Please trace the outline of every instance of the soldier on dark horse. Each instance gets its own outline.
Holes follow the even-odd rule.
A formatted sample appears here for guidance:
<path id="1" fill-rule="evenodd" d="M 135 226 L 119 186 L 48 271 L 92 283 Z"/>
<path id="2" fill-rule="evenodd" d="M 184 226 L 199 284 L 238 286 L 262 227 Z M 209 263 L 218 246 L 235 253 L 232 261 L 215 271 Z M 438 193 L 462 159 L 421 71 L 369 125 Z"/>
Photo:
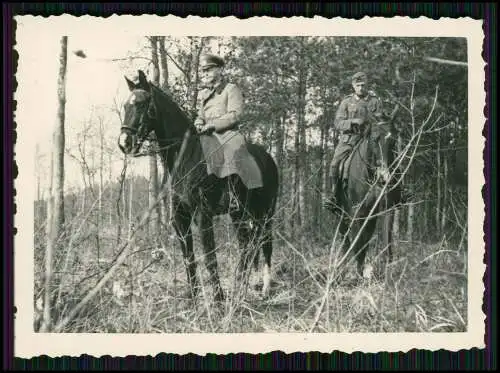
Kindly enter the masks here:
<path id="1" fill-rule="evenodd" d="M 400 186 L 388 185 L 394 182 L 389 177 L 394 157 L 394 142 L 397 130 L 392 123 L 398 107 L 397 105 L 390 117 L 383 112 L 381 100 L 371 91 L 367 89 L 368 78 L 364 72 L 358 72 L 350 78 L 354 91 L 342 100 L 335 116 L 334 126 L 340 134 L 331 165 L 331 174 L 332 188 L 324 201 L 324 206 L 334 214 L 340 214 L 340 234 L 345 235 L 350 232 L 344 241 L 343 250 L 347 250 L 351 240 L 355 240 L 353 249 L 358 261 L 358 273 L 362 273 L 369 240 L 373 234 L 378 213 L 383 213 L 384 219 L 383 234 L 390 262 L 392 258 L 392 216 L 390 212 L 384 213 L 396 205 L 404 201 Z M 384 183 L 389 183 L 385 190 L 383 187 Z"/>
<path id="2" fill-rule="evenodd" d="M 176 102 L 170 92 L 163 91 L 147 80 L 144 73 L 140 70 L 136 82 L 126 78 L 131 94 L 124 106 L 125 114 L 118 141 L 119 148 L 126 154 L 136 154 L 150 133 L 154 133 L 166 172 L 170 176 L 173 210 L 173 222 L 182 250 L 192 297 L 196 296 L 200 288 L 197 273 L 197 263 L 194 256 L 192 224 L 198 225 L 205 259 L 216 301 L 223 301 L 225 297 L 219 279 L 215 240 L 213 226 L 215 216 L 229 214 L 235 227 L 240 249 L 236 284 L 246 288 L 247 280 L 244 275 L 251 261 L 257 270 L 260 247 L 264 255 L 262 296 L 268 296 L 271 282 L 272 229 L 279 182 L 277 167 L 271 155 L 261 145 L 248 142 L 238 129 L 242 122 L 244 103 L 243 96 L 237 85 L 227 80 L 223 75 L 224 60 L 214 55 L 203 55 L 200 65 L 202 82 L 205 88 L 201 93 L 201 107 L 194 123 Z M 165 176 L 163 184 L 168 180 Z"/>
<path id="3" fill-rule="evenodd" d="M 329 195 L 324 202 L 325 207 L 332 211 L 336 211 L 336 200 L 337 184 L 339 180 L 339 166 L 350 154 L 354 146 L 358 141 L 366 126 L 370 120 L 370 116 L 375 117 L 382 115 L 382 104 L 380 99 L 371 91 L 367 90 L 367 75 L 363 72 L 358 72 L 352 76 L 352 85 L 354 92 L 348 95 L 341 103 L 337 111 L 334 124 L 336 130 L 340 132 L 339 142 L 335 149 L 330 171 L 331 170 L 332 189 Z"/>
<path id="4" fill-rule="evenodd" d="M 245 137 L 239 131 L 239 127 L 243 115 L 244 99 L 241 90 L 235 83 L 229 82 L 223 74 L 225 64 L 222 58 L 211 54 L 204 54 L 200 62 L 202 87 L 204 88 L 201 92 L 201 103 L 197 118 L 194 123 L 201 133 L 213 134 L 221 145 L 220 150 L 223 154 L 223 165 L 211 171 L 219 178 L 227 178 L 230 191 L 227 195 L 229 199 L 230 212 L 239 209 L 239 203 L 234 189 L 241 185 L 237 180 L 241 177 L 248 189 L 261 188 L 262 184 L 260 180 L 258 166 L 252 164 L 247 167 L 247 171 L 243 172 L 244 167 L 239 163 L 244 159 L 246 163 L 253 162 L 247 150 Z M 204 144 L 205 153 L 210 154 L 209 144 Z"/>

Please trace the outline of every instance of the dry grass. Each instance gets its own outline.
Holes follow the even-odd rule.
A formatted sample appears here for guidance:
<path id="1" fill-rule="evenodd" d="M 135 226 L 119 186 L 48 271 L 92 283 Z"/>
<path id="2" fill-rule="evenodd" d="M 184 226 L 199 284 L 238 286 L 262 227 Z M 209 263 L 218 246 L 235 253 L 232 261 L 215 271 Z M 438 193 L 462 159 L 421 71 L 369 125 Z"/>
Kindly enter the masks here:
<path id="1" fill-rule="evenodd" d="M 260 299 L 261 273 L 252 273 L 251 286 L 245 300 L 238 299 L 234 305 L 229 296 L 223 309 L 215 308 L 197 233 L 195 230 L 195 254 L 199 261 L 198 271 L 203 289 L 195 303 L 185 297 L 188 287 L 179 247 L 154 251 L 139 236 L 135 242 L 131 254 L 102 290 L 93 298 L 73 321 L 64 328 L 63 332 L 129 333 L 253 332 L 460 332 L 467 329 L 467 272 L 466 253 L 449 246 L 445 241 L 433 245 L 401 242 L 396 250 L 396 259 L 381 276 L 367 280 L 357 279 L 352 264 L 345 279 L 326 286 L 326 281 L 332 269 L 329 243 L 319 241 L 285 242 L 275 236 L 272 271 L 273 283 L 269 299 Z M 101 248 L 98 263 L 94 239 L 89 234 L 73 238 L 69 271 L 65 274 L 56 271 L 54 290 L 54 318 L 61 319 L 98 282 L 116 255 L 113 237 L 115 229 L 101 231 Z M 227 296 L 234 282 L 239 250 L 234 243 L 234 235 L 228 219 L 224 217 L 216 220 L 219 271 L 223 288 Z M 67 252 L 59 254 L 57 262 L 64 263 Z M 41 282 L 41 272 L 36 272 L 37 283 Z M 375 259 L 371 250 L 367 261 Z M 381 263 L 374 261 L 373 266 L 380 268 Z M 43 258 L 36 257 L 37 263 L 43 263 Z"/>

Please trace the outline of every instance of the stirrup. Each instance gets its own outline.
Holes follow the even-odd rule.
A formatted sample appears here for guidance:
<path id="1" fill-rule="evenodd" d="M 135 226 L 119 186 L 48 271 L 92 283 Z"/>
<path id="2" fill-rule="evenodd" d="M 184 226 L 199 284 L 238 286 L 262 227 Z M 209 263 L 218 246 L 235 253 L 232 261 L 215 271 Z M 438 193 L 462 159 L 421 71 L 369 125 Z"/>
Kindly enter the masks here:
<path id="1" fill-rule="evenodd" d="M 229 202 L 229 210 L 232 211 L 237 211 L 240 209 L 240 205 L 238 199 L 232 186 L 229 184 L 228 192 Z"/>
<path id="2" fill-rule="evenodd" d="M 238 200 L 236 196 L 231 192 L 230 191 L 229 204 L 229 210 L 232 211 L 237 211 L 240 209 L 240 205 Z"/>

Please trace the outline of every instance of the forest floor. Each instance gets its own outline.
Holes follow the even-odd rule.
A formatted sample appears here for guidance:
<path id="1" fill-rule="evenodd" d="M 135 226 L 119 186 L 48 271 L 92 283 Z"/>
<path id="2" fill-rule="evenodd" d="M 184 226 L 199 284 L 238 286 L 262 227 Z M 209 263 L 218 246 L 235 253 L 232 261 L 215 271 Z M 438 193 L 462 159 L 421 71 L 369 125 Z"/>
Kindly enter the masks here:
<path id="1" fill-rule="evenodd" d="M 295 332 L 464 332 L 467 324 L 467 249 L 453 247 L 445 240 L 432 244 L 400 241 L 396 247 L 394 262 L 384 269 L 382 261 L 376 259 L 371 249 L 366 260 L 375 268 L 374 275 L 368 279 L 357 278 L 354 263 L 350 264 L 345 279 L 326 282 L 332 272 L 331 237 L 316 240 L 306 239 L 284 240 L 275 235 L 272 263 L 272 283 L 269 298 L 262 299 L 259 289 L 262 285 L 262 272 L 252 272 L 250 280 L 251 285 L 244 300 L 239 298 L 233 303 L 229 293 L 234 282 L 239 251 L 233 231 L 226 217 L 217 219 L 216 237 L 220 278 L 226 297 L 226 304 L 217 309 L 212 301 L 212 290 L 208 281 L 208 272 L 204 264 L 198 237 L 195 230 L 195 251 L 202 290 L 195 303 L 185 297 L 188 287 L 180 248 L 175 241 L 173 249 L 162 251 L 163 255 L 154 261 L 150 249 L 138 241 L 131 255 L 109 281 L 66 328 L 63 332 L 112 333 L 178 333 L 223 332 L 228 333 Z M 61 318 L 95 285 L 113 259 L 110 242 L 107 250 L 102 249 L 97 262 L 95 250 L 91 246 L 90 234 L 80 241 L 70 274 L 62 277 L 55 293 L 60 293 L 55 316 Z M 101 239 L 101 246 L 106 247 L 105 232 Z M 100 267 L 101 273 L 95 271 Z"/>

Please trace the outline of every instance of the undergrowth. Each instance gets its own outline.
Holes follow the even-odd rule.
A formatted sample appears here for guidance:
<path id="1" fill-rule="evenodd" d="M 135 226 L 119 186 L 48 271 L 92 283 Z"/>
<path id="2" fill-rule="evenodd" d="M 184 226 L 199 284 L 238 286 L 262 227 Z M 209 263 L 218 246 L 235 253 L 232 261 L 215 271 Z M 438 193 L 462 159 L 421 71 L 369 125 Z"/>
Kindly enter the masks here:
<path id="1" fill-rule="evenodd" d="M 144 235 L 135 239 L 130 255 L 110 280 L 65 328 L 62 332 L 113 333 L 157 333 L 224 332 L 251 333 L 274 332 L 461 332 L 467 329 L 467 253 L 460 247 L 454 247 L 444 239 L 436 244 L 399 242 L 396 248 L 394 261 L 384 269 L 382 261 L 376 260 L 373 248 L 366 259 L 373 266 L 382 270 L 378 276 L 362 279 L 356 276 L 354 263 L 349 265 L 347 275 L 341 279 L 331 279 L 332 268 L 331 247 L 327 238 L 315 239 L 295 238 L 286 242 L 275 236 L 272 264 L 272 284 L 269 299 L 262 299 L 259 292 L 262 285 L 261 272 L 252 272 L 250 286 L 246 297 L 231 303 L 230 291 L 234 281 L 239 252 L 229 220 L 223 217 L 215 220 L 218 251 L 219 276 L 227 298 L 225 306 L 215 307 L 198 237 L 195 229 L 195 251 L 202 290 L 194 301 L 187 297 L 188 285 L 180 249 L 176 241 L 170 239 L 168 248 L 152 247 Z M 78 234 L 56 257 L 56 270 L 53 283 L 53 319 L 61 320 L 96 284 L 113 262 L 117 248 L 114 228 L 99 232 L 100 251 L 97 256 L 95 234 Z M 36 251 L 35 294 L 35 329 L 39 325 L 43 303 L 42 290 L 43 246 Z M 39 231 L 40 239 L 36 242 L 43 242 L 43 231 Z"/>

